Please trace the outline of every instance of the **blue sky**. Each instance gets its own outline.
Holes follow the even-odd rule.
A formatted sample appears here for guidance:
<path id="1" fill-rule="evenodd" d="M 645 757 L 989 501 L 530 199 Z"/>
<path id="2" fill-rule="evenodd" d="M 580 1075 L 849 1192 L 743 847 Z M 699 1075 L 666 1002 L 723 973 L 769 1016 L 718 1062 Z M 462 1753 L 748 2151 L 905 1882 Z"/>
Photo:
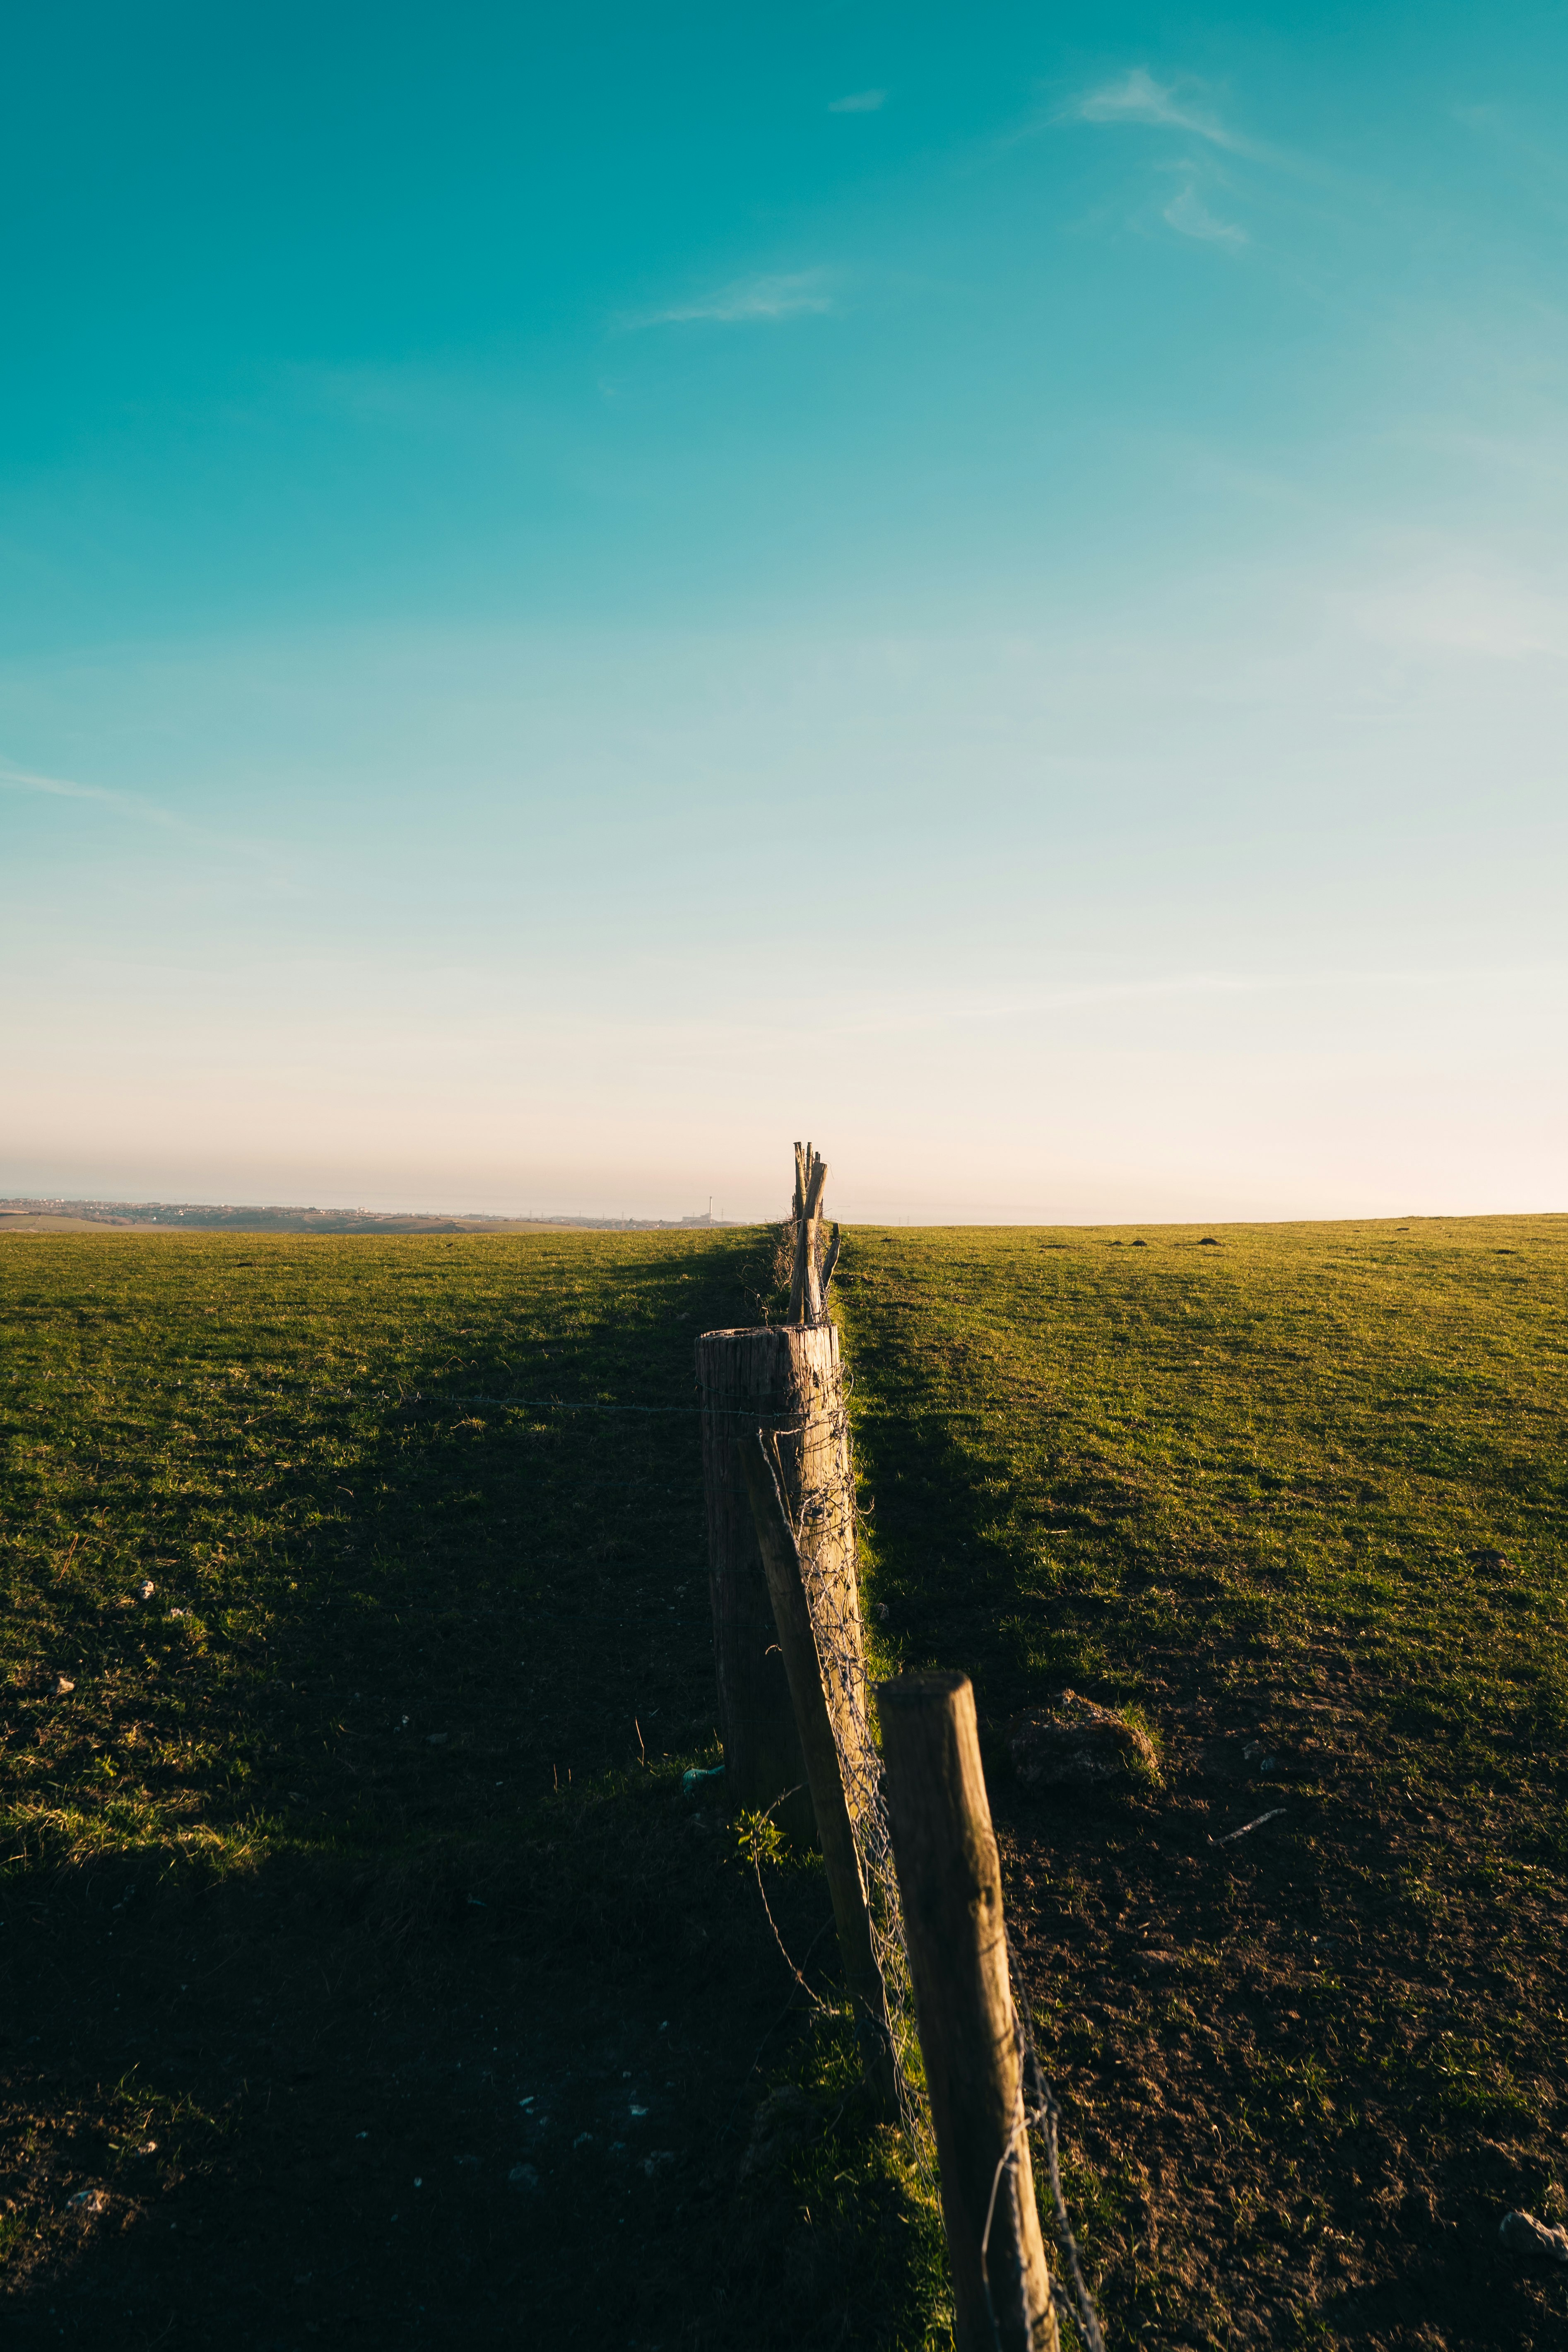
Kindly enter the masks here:
<path id="1" fill-rule="evenodd" d="M 0 1190 L 594 1211 L 770 1210 L 798 1132 L 829 1150 L 844 1214 L 1072 1219 L 1562 1207 L 1563 872 L 1568 27 L 1560 10 L 1284 9 L 1224 16 L 1131 9 L 540 10 L 86 6 L 12 15 L 0 189 L 7 362 L 0 375 L 0 965 L 5 991 Z"/>

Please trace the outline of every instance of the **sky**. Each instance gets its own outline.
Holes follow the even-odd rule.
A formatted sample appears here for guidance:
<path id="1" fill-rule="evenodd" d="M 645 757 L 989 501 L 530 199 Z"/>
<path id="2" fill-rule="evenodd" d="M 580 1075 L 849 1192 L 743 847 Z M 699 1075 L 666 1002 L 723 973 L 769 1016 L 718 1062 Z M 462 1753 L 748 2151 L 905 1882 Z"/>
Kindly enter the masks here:
<path id="1" fill-rule="evenodd" d="M 1111 5 L 502 6 L 63 5 L 0 16 L 9 104 L 0 159 L 0 1193 L 613 1215 L 778 1214 L 800 1136 L 826 1152 L 841 1217 L 1079 1223 L 1565 1209 L 1568 774 L 1568 16 L 1561 7 L 1296 6 L 1208 14 Z"/>

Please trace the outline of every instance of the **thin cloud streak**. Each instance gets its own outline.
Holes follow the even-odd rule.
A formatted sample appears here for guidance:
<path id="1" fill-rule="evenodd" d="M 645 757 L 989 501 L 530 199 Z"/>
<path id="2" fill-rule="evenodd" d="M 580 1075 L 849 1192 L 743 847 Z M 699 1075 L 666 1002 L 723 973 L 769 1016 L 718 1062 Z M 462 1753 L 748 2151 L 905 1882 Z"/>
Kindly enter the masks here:
<path id="1" fill-rule="evenodd" d="M 875 89 L 845 96 L 829 102 L 826 111 L 836 114 L 856 114 L 879 111 L 886 103 L 888 93 L 885 89 Z"/>
<path id="2" fill-rule="evenodd" d="M 642 315 L 625 322 L 634 328 L 705 321 L 726 323 L 770 322 L 788 318 L 829 313 L 835 306 L 821 270 L 787 274 L 770 274 L 731 283 L 708 296 Z"/>
<path id="3" fill-rule="evenodd" d="M 1226 151 L 1245 154 L 1257 153 L 1258 150 L 1202 106 L 1178 95 L 1178 86 L 1158 84 L 1144 68 L 1134 68 L 1121 79 L 1082 95 L 1068 110 L 1068 118 L 1098 124 L 1137 123 L 1179 129 L 1196 135 Z"/>
<path id="4" fill-rule="evenodd" d="M 7 762 L 0 766 L 0 786 L 12 790 L 34 793 L 47 796 L 93 802 L 161 827 L 188 835 L 194 830 L 174 814 L 133 795 L 16 768 Z"/>
<path id="5" fill-rule="evenodd" d="M 1209 212 L 1193 185 L 1189 184 L 1163 209 L 1163 217 L 1167 225 L 1183 236 L 1201 241 L 1237 248 L 1250 242 L 1246 231 L 1237 226 L 1221 221 Z"/>
<path id="6" fill-rule="evenodd" d="M 47 797 L 87 802 L 204 846 L 237 853 L 245 857 L 271 861 L 277 854 L 256 845 L 211 832 L 136 794 L 43 774 L 0 761 L 0 788 Z"/>

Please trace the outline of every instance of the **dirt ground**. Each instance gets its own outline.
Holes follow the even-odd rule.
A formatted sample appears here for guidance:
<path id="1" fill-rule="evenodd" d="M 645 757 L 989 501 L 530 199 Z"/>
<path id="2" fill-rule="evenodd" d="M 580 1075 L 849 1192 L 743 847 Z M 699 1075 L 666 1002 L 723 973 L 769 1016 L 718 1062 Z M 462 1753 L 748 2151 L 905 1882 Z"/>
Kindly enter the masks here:
<path id="1" fill-rule="evenodd" d="M 1331 1654 L 1304 1686 L 1236 1685 L 1224 1658 L 1171 1677 L 1158 1700 L 1168 1785 L 1145 1801 L 1073 1800 L 997 1788 L 1012 1912 L 1030 1992 L 1049 2020 L 1040 2043 L 1063 2100 L 1091 2250 L 1114 2241 L 1121 2339 L 1178 2345 L 1548 2347 L 1568 2341 L 1568 2274 L 1504 2251 L 1497 2227 L 1513 2204 L 1563 2221 L 1567 1913 L 1561 1879 L 1545 1870 L 1500 1881 L 1488 1864 L 1509 1835 L 1508 1806 L 1456 1811 L 1413 1789 L 1382 1792 L 1390 1744 L 1383 1707 L 1363 1714 L 1363 1675 Z M 1099 2174 L 1100 2212 L 1084 2169 Z"/>

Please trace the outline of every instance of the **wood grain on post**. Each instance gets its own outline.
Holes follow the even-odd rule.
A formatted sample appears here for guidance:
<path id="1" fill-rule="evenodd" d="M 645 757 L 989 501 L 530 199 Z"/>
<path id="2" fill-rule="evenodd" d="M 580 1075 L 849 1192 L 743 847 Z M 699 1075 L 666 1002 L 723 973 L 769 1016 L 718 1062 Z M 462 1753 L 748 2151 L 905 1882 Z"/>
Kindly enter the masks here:
<path id="1" fill-rule="evenodd" d="M 760 1427 L 799 1433 L 784 1440 L 786 1489 L 793 1508 L 829 1521 L 837 1511 L 830 1488 L 848 1479 L 847 1442 L 842 1435 L 842 1386 L 837 1330 L 826 1326 L 816 1329 L 773 1327 L 710 1332 L 697 1342 L 697 1374 L 703 1405 L 702 1441 L 720 1730 L 724 1748 L 726 1801 L 731 1810 L 764 1811 L 777 1803 L 773 1818 L 794 1842 L 809 1846 L 816 1839 L 816 1822 L 795 1712 L 742 1468 L 742 1446 Z"/>
<path id="2" fill-rule="evenodd" d="M 1020 2055 L 1003 1923 L 1000 1870 L 980 1757 L 972 1685 L 963 1675 L 931 1673 L 904 1675 L 879 1687 L 887 1800 L 921 2048 L 938 2150 L 944 2225 L 954 2290 L 958 2352 L 1058 2352 L 1058 2335 L 1037 2207 L 1023 2107 Z"/>
<path id="3" fill-rule="evenodd" d="M 885 1990 L 872 1939 L 867 1892 L 854 1835 L 856 1801 L 864 1801 L 865 1782 L 857 1792 L 856 1746 L 863 1736 L 864 1717 L 840 1661 L 833 1658 L 833 1634 L 819 1647 L 805 1582 L 800 1549 L 760 1430 L 742 1445 L 742 1457 L 765 1574 L 794 1705 L 837 1928 L 846 1985 L 850 1997 L 867 2082 L 885 2119 L 895 2122 L 899 2114 Z M 837 1686 L 850 1701 L 848 1775 L 843 1768 L 830 1694 Z"/>

